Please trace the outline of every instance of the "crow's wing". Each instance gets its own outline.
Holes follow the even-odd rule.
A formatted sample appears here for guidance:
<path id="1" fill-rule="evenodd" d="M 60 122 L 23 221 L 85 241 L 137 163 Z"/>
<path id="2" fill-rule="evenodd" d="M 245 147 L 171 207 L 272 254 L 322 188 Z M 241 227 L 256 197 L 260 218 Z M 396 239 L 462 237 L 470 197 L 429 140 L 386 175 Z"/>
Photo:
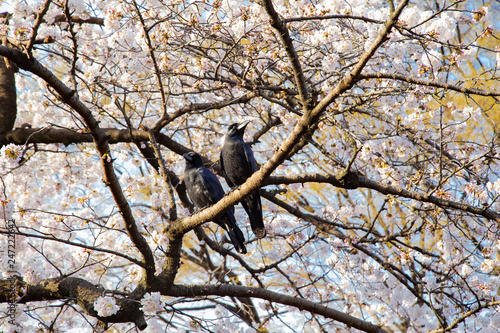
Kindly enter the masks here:
<path id="1" fill-rule="evenodd" d="M 243 142 L 243 146 L 246 159 L 248 165 L 252 175 L 256 170 L 257 172 L 257 164 L 252 150 L 250 146 L 250 145 L 245 142 Z"/>
<path id="2" fill-rule="evenodd" d="M 250 155 L 247 154 L 245 146 L 247 144 L 241 140 L 236 140 L 232 138 L 226 138 L 224 145 L 221 152 L 221 163 L 223 164 L 224 174 L 229 186 L 234 187 L 238 186 L 244 183 L 247 178 L 251 176 L 253 172 L 251 163 L 249 161 L 249 155 L 252 159 L 253 155 L 250 148 Z"/>

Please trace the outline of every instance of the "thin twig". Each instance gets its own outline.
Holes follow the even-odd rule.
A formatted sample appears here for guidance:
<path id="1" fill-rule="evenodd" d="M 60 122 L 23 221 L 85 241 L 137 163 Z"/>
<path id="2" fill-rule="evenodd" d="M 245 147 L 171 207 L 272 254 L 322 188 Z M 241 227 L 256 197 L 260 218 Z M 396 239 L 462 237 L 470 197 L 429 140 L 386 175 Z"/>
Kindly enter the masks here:
<path id="1" fill-rule="evenodd" d="M 40 11 L 37 15 L 36 20 L 34 24 L 32 29 L 32 33 L 28 44 L 26 47 L 26 50 L 29 57 L 31 57 L 32 49 L 36 39 L 37 33 L 39 28 L 43 22 L 43 18 L 44 16 L 47 12 L 52 1 L 53 0 L 46 0 L 42 7 Z"/>
<path id="2" fill-rule="evenodd" d="M 171 222 L 177 220 L 177 215 L 176 206 L 174 198 L 174 193 L 170 179 L 168 170 L 166 169 L 165 162 L 163 158 L 158 144 L 155 138 L 155 134 L 152 130 L 148 130 L 149 140 L 152 145 L 156 155 L 160 169 L 160 175 L 163 180 L 165 186 L 167 190 L 168 201 L 169 205 L 169 218 Z"/>

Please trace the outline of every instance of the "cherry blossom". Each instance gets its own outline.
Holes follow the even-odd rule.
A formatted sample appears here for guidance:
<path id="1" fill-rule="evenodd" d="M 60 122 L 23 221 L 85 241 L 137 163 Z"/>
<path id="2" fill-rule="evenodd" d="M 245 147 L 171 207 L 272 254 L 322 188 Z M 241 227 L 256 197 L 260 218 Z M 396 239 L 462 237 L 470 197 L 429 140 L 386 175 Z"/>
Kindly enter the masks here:
<path id="1" fill-rule="evenodd" d="M 105 317 L 110 316 L 116 313 L 120 308 L 116 303 L 116 300 L 112 297 L 99 297 L 94 303 L 94 307 L 97 312 L 99 316 Z"/>

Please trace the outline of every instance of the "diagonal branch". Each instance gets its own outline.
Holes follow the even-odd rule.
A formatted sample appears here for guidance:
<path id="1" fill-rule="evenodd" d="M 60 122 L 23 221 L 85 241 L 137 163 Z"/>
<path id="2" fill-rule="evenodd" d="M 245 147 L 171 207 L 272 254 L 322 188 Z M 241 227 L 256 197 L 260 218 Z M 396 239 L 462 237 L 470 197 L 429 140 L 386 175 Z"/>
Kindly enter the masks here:
<path id="1" fill-rule="evenodd" d="M 149 140 L 154 150 L 159 167 L 159 174 L 163 181 L 167 191 L 168 202 L 169 206 L 169 220 L 177 220 L 177 212 L 172 185 L 169 175 L 169 173 L 167 169 L 159 147 L 157 141 L 156 141 L 154 132 L 150 129 L 148 133 L 149 135 Z"/>
<path id="2" fill-rule="evenodd" d="M 47 12 L 52 1 L 53 0 L 46 0 L 41 9 L 39 13 L 36 14 L 36 20 L 32 28 L 32 33 L 26 49 L 29 55 L 31 56 L 32 48 L 35 43 L 39 27 L 40 27 L 43 22 L 43 18 Z"/>
<path id="3" fill-rule="evenodd" d="M 272 0 L 265 0 L 261 3 L 270 17 L 270 25 L 277 31 L 291 64 L 300 99 L 305 110 L 309 110 L 312 106 L 307 89 L 306 80 L 302 70 L 298 55 L 293 45 L 293 43 L 286 25 L 275 10 L 273 5 Z"/>
<path id="4" fill-rule="evenodd" d="M 382 44 L 386 41 L 389 34 L 394 26 L 397 22 L 399 16 L 404 8 L 408 3 L 409 0 L 403 0 L 391 15 L 381 30 L 378 37 L 370 47 L 364 52 L 351 72 L 343 78 L 329 94 L 319 102 L 312 112 L 311 117 L 317 117 L 341 94 L 352 87 L 355 83 L 361 79 L 360 74 L 361 76 L 362 71 L 368 62 Z"/>
<path id="5" fill-rule="evenodd" d="M 23 53 L 17 50 L 0 45 L 0 55 L 5 56 L 17 64 L 19 68 L 30 72 L 40 77 L 59 94 L 60 99 L 72 108 L 81 116 L 88 128 L 91 134 L 97 150 L 100 156 L 100 160 L 104 175 L 103 180 L 105 184 L 109 187 L 115 202 L 123 218 L 126 230 L 130 238 L 143 257 L 146 267 L 144 271 L 142 284 L 149 285 L 153 278 L 155 270 L 154 258 L 150 248 L 144 237 L 140 234 L 130 207 L 123 193 L 114 169 L 108 142 L 108 137 L 100 127 L 98 122 L 94 117 L 91 112 L 77 97 L 74 91 L 69 88 L 52 73 L 34 58 L 29 58 Z"/>
<path id="6" fill-rule="evenodd" d="M 167 96 L 166 96 L 163 84 L 160 73 L 161 73 L 158 63 L 155 56 L 153 44 L 150 37 L 148 29 L 145 22 L 138 5 L 136 1 L 133 1 L 134 8 L 139 19 L 143 30 L 144 38 L 146 41 L 148 48 L 149 55 L 153 64 L 155 70 L 155 74 L 157 81 L 162 102 L 162 118 L 166 116 L 167 112 Z"/>
<path id="7" fill-rule="evenodd" d="M 447 327 L 434 330 L 433 330 L 428 333 L 439 333 L 451 331 L 456 328 L 459 324 L 463 322 L 468 318 L 472 316 L 476 316 L 479 313 L 484 309 L 495 307 L 499 306 L 500 305 L 500 301 L 490 301 L 492 302 L 485 303 L 467 312 L 466 312 L 449 325 Z"/>
<path id="8" fill-rule="evenodd" d="M 420 201 L 434 204 L 439 207 L 444 208 L 451 208 L 475 214 L 500 223 L 500 214 L 486 207 L 476 207 L 465 203 L 444 199 L 425 193 L 410 191 L 405 189 L 383 184 L 364 177 L 359 177 L 359 187 L 363 187 L 372 189 L 384 194 L 390 194 L 413 199 Z"/>

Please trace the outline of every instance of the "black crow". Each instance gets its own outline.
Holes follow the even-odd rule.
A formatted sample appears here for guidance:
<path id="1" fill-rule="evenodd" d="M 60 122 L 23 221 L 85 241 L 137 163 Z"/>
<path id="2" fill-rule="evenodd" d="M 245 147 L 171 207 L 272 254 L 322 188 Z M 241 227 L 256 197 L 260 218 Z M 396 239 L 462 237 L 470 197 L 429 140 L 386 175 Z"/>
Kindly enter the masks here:
<path id="1" fill-rule="evenodd" d="M 186 165 L 184 175 L 184 180 L 189 197 L 198 208 L 202 208 L 213 205 L 221 199 L 225 193 L 216 175 L 208 169 L 204 167 L 201 156 L 198 153 L 190 152 L 183 155 L 186 161 Z M 227 231 L 234 246 L 239 253 L 248 253 L 244 244 L 245 239 L 242 232 L 237 225 L 234 215 L 234 207 L 232 207 L 213 220 L 217 224 Z"/>
<path id="2" fill-rule="evenodd" d="M 257 165 L 251 148 L 243 139 L 244 132 L 248 122 L 240 124 L 236 123 L 229 126 L 220 155 L 220 168 L 229 186 L 233 188 L 243 184 L 257 169 Z M 259 188 L 247 198 L 241 202 L 249 217 L 252 229 L 257 238 L 265 237 L 266 233 L 263 220 L 260 192 Z"/>

